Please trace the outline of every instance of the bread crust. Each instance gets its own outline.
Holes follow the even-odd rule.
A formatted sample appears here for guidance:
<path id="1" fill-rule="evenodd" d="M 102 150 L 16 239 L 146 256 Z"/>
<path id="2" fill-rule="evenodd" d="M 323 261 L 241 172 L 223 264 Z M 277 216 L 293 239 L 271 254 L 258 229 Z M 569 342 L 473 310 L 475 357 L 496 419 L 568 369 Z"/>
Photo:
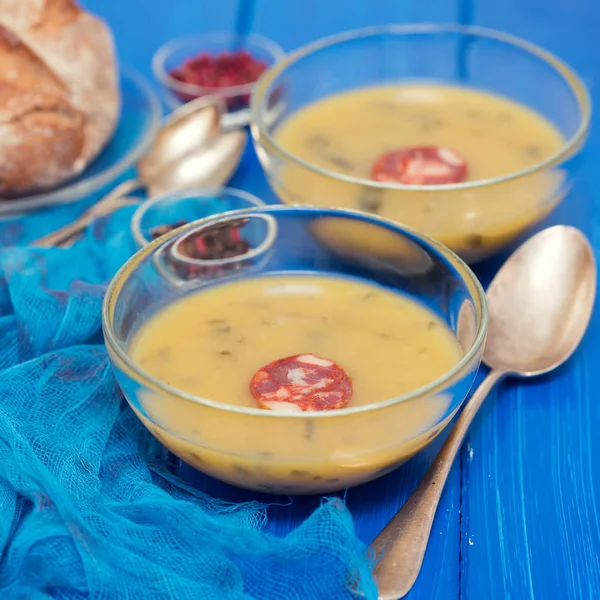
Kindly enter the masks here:
<path id="1" fill-rule="evenodd" d="M 120 107 L 116 62 L 111 32 L 101 20 L 85 12 L 72 0 L 0 0 L 0 124 L 0 196 L 11 197 L 53 187 L 79 174 L 98 154 L 109 140 L 116 126 Z"/>

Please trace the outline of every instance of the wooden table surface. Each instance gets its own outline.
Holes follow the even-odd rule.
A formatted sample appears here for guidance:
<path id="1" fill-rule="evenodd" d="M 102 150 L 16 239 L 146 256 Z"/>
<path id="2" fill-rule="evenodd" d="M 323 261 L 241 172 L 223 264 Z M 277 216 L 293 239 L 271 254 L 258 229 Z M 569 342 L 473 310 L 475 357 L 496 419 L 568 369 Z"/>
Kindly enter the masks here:
<path id="1" fill-rule="evenodd" d="M 600 403 L 595 395 L 600 389 L 600 314 L 597 310 L 589 333 L 573 359 L 557 375 L 525 384 L 506 383 L 490 398 L 474 424 L 442 496 L 423 570 L 409 598 L 453 600 L 600 599 L 600 451 Z M 511 32 L 543 45 L 573 65 L 594 93 L 595 80 L 600 76 L 600 4 L 599 0 L 302 0 L 87 0 L 88 7 L 106 18 L 114 29 L 121 59 L 150 77 L 150 59 L 157 46 L 175 36 L 213 30 L 255 31 L 274 39 L 288 51 L 323 35 L 374 24 L 445 21 L 482 25 Z M 399 470 L 372 484 L 347 491 L 346 499 L 361 537 L 369 543 L 414 488 L 437 449 L 431 447 Z M 594 126 L 587 146 L 585 177 L 550 221 L 577 225 L 589 235 L 597 251 L 600 247 L 600 215 L 595 206 L 600 198 L 596 161 L 600 162 L 600 130 Z M 278 534 L 286 534 L 317 506 L 320 498 L 307 498 L 269 508 L 269 527 Z M 230 185 L 246 189 L 270 201 L 274 201 L 250 144 L 243 163 Z M 252 495 L 198 476 L 198 486 L 225 499 L 248 500 Z M 498 260 L 476 270 L 485 282 L 492 275 Z"/>

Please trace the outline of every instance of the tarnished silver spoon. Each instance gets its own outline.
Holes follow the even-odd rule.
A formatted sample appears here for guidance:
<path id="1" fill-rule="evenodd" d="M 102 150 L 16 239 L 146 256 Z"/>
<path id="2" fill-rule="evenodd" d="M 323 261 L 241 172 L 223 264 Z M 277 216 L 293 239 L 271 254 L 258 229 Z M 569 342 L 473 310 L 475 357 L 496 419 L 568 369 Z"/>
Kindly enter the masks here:
<path id="1" fill-rule="evenodd" d="M 416 490 L 374 541 L 372 547 L 381 559 L 374 570 L 381 600 L 395 600 L 407 594 L 416 580 L 422 564 L 438 502 L 454 459 L 478 410 L 494 385 L 506 376 L 532 377 L 550 372 L 566 361 L 577 347 L 587 328 L 595 301 L 597 274 L 593 250 L 585 237 L 579 230 L 565 226 L 557 226 L 542 231 L 523 244 L 508 260 L 497 274 L 487 291 L 489 315 L 488 337 L 483 360 L 492 369 L 466 404 L 442 448 Z"/>
<path id="2" fill-rule="evenodd" d="M 222 101 L 216 98 L 207 97 L 197 99 L 184 105 L 167 117 L 152 144 L 137 164 L 137 178 L 123 182 L 74 221 L 31 243 L 37 246 L 48 247 L 61 245 L 82 231 L 95 219 L 106 215 L 121 207 L 136 201 L 126 196 L 141 187 L 146 188 L 149 196 L 196 187 L 220 187 L 227 182 L 237 167 L 247 141 L 247 135 L 244 129 L 220 132 L 220 120 L 225 108 Z"/>

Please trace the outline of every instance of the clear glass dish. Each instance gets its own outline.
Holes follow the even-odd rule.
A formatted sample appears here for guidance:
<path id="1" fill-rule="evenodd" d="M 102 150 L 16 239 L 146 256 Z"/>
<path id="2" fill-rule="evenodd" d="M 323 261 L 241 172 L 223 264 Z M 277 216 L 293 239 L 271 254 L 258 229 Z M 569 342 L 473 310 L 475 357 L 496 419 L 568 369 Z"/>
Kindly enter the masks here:
<path id="1" fill-rule="evenodd" d="M 202 188 L 161 195 L 142 203 L 136 210 L 131 221 L 131 231 L 137 247 L 141 248 L 152 241 L 152 230 L 158 227 L 166 225 L 173 225 L 181 221 L 190 222 L 229 211 L 261 206 L 265 203 L 257 197 L 244 191 L 231 188 L 208 189 Z"/>
<path id="2" fill-rule="evenodd" d="M 162 112 L 159 100 L 147 81 L 134 70 L 128 67 L 121 67 L 120 84 L 122 99 L 121 112 L 117 128 L 111 140 L 101 153 L 85 170 L 80 176 L 51 191 L 7 201 L 0 201 L 0 215 L 16 214 L 53 205 L 77 202 L 87 196 L 97 193 L 104 187 L 122 174 L 138 160 L 154 137 L 160 125 Z"/>
<path id="3" fill-rule="evenodd" d="M 244 36 L 226 32 L 216 32 L 206 34 L 177 38 L 165 44 L 156 51 L 152 61 L 154 75 L 163 88 L 165 104 L 173 111 L 188 100 L 207 95 L 218 96 L 224 100 L 228 108 L 223 116 L 222 123 L 225 129 L 247 126 L 249 115 L 249 105 L 250 97 L 256 82 L 228 87 L 205 87 L 179 81 L 170 75 L 171 70 L 180 66 L 185 60 L 205 52 L 215 55 L 221 52 L 229 52 L 239 50 L 246 50 L 254 57 L 270 66 L 283 58 L 284 52 L 281 47 L 269 39 L 256 34 Z M 273 112 L 273 105 L 268 110 Z"/>
<path id="4" fill-rule="evenodd" d="M 478 261 L 509 245 L 542 220 L 567 195 L 579 166 L 579 152 L 587 137 L 591 111 L 588 93 L 580 78 L 564 63 L 545 50 L 509 34 L 471 26 L 425 24 L 373 27 L 349 32 L 323 39 L 295 51 L 264 74 L 256 86 L 251 103 L 251 128 L 258 154 L 271 186 L 284 203 L 344 207 L 369 210 L 370 200 L 383 201 L 394 209 L 394 218 L 439 240 L 470 262 Z M 501 177 L 441 185 L 404 185 L 357 178 L 313 165 L 288 151 L 276 139 L 277 128 L 303 107 L 328 96 L 362 88 L 408 82 L 437 83 L 479 89 L 516 101 L 534 110 L 550 121 L 562 134 L 566 142 L 558 153 L 530 168 Z M 281 99 L 283 108 L 277 121 L 271 120 L 269 110 L 274 97 Z M 519 199 L 509 211 L 505 207 L 507 197 Z"/>
<path id="5" fill-rule="evenodd" d="M 448 423 L 469 392 L 481 360 L 487 325 L 485 294 L 478 281 L 463 261 L 442 245 L 414 231 L 385 220 L 354 211 L 278 205 L 235 211 L 181 226 L 144 247 L 122 267 L 109 286 L 103 305 L 103 328 L 109 355 L 117 380 L 133 410 L 155 437 L 182 460 L 209 475 L 241 487 L 268 492 L 297 494 L 322 493 L 362 483 L 388 473 L 428 444 Z M 322 412 L 283 413 L 225 404 L 187 394 L 145 373 L 130 356 L 130 342 L 141 326 L 158 310 L 203 287 L 237 279 L 284 272 L 348 275 L 406 294 L 432 309 L 455 333 L 463 349 L 463 359 L 443 377 L 414 392 L 377 403 Z M 248 254 L 219 261 L 197 261 L 196 277 L 179 284 L 163 270 L 165 255 L 173 259 L 177 247 L 187 237 L 209 226 L 247 219 L 243 232 L 252 249 Z M 355 242 L 365 237 L 383 242 L 366 247 Z"/>

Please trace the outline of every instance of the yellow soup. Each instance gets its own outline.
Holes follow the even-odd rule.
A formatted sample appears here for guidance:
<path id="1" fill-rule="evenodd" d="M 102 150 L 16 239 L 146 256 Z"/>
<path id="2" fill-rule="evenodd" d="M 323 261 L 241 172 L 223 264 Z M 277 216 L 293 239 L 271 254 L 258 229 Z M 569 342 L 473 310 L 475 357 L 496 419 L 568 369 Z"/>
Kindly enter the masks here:
<path id="1" fill-rule="evenodd" d="M 356 279 L 304 274 L 257 277 L 214 286 L 191 294 L 161 310 L 144 324 L 131 342 L 130 355 L 147 374 L 188 394 L 236 407 L 259 408 L 250 391 L 250 380 L 259 369 L 280 358 L 310 353 L 338 364 L 352 381 L 353 393 L 348 408 L 384 401 L 414 391 L 443 376 L 458 363 L 464 353 L 457 339 L 439 317 L 408 297 Z M 298 492 L 338 488 L 370 478 L 379 469 L 402 462 L 420 449 L 441 426 L 448 410 L 450 399 L 442 394 L 406 403 L 395 422 L 388 414 L 375 424 L 366 417 L 364 432 L 342 419 L 297 419 L 297 435 L 281 432 L 275 419 L 217 410 L 200 412 L 202 405 L 154 393 L 141 399 L 139 412 L 146 425 L 178 456 L 202 470 L 230 482 L 254 488 Z M 267 416 L 275 411 L 265 410 L 260 412 Z"/>
<path id="2" fill-rule="evenodd" d="M 370 180 L 373 166 L 382 155 L 404 148 L 431 146 L 449 149 L 463 159 L 467 166 L 466 181 L 479 181 L 509 175 L 532 167 L 556 154 L 566 142 L 560 132 L 541 115 L 516 102 L 481 91 L 452 86 L 407 84 L 362 89 L 328 97 L 307 106 L 292 115 L 277 129 L 275 137 L 282 148 L 311 165 L 345 176 Z M 338 180 L 287 163 L 279 166 L 273 182 L 277 192 L 285 202 L 347 207 L 371 212 L 411 226 L 435 237 L 470 260 L 481 258 L 510 241 L 546 215 L 564 193 L 562 174 L 556 171 L 542 171 L 511 181 L 462 190 L 432 190 L 426 192 L 368 188 Z"/>

